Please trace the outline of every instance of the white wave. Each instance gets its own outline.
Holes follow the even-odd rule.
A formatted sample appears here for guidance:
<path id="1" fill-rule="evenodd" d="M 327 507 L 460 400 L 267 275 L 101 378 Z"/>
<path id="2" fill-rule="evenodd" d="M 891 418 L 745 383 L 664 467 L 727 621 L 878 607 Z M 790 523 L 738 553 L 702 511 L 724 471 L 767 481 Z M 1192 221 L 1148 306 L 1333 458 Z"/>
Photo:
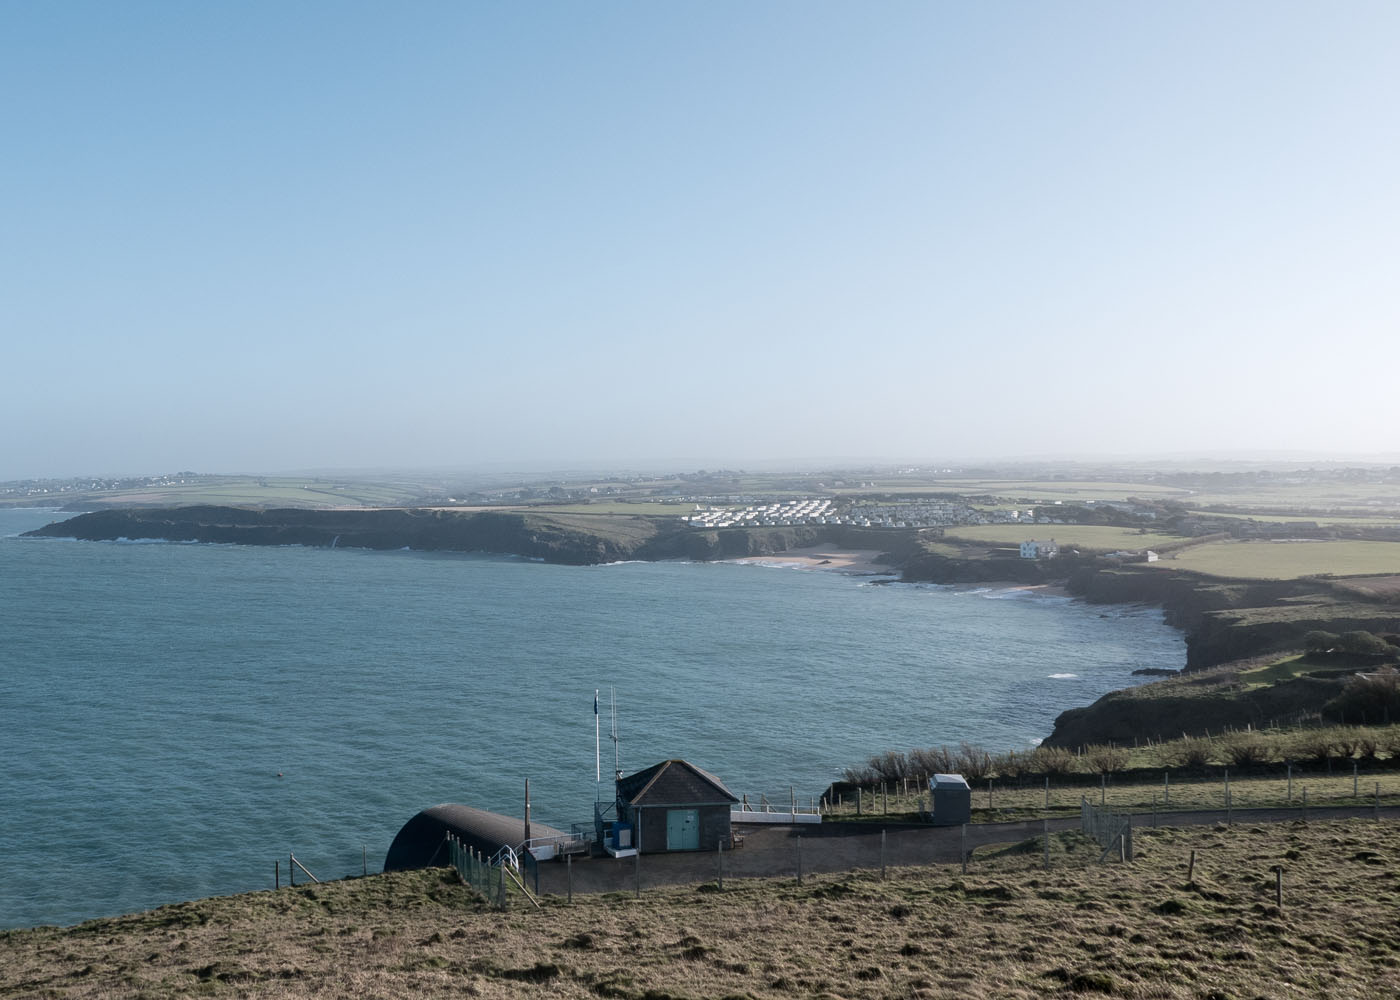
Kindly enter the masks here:
<path id="1" fill-rule="evenodd" d="M 1072 673 L 1055 673 L 1047 676 L 1051 679 L 1078 679 L 1079 675 Z"/>
<path id="2" fill-rule="evenodd" d="M 124 536 L 119 536 L 109 541 L 119 544 L 144 545 L 175 544 L 195 545 L 200 544 L 197 540 L 175 540 L 159 538 L 132 538 Z"/>

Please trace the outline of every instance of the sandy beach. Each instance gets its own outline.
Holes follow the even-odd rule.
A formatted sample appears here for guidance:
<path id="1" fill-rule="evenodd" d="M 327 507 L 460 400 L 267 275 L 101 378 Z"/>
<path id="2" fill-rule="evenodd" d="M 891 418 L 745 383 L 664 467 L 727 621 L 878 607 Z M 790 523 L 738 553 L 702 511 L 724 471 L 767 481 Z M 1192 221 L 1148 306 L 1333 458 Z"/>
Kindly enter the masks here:
<path id="1" fill-rule="evenodd" d="M 817 546 L 790 550 L 765 556 L 741 557 L 724 561 L 729 562 L 785 568 L 826 570 L 856 575 L 874 575 L 897 576 L 899 571 L 887 565 L 878 564 L 874 560 L 881 554 L 880 550 L 851 550 Z"/>

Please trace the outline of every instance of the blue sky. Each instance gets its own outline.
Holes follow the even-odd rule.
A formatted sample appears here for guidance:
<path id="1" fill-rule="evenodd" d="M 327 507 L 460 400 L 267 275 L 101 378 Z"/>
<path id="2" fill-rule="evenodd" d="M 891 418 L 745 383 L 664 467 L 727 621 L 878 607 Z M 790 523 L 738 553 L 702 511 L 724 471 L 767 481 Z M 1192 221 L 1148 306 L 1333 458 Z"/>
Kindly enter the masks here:
<path id="1" fill-rule="evenodd" d="M 1400 171 L 1398 5 L 1391 3 L 684 3 L 4 2 L 0 2 L 0 325 L 0 479 L 50 475 L 387 467 L 768 465 L 833 457 L 895 460 L 1235 453 L 1395 453 L 1400 333 Z"/>

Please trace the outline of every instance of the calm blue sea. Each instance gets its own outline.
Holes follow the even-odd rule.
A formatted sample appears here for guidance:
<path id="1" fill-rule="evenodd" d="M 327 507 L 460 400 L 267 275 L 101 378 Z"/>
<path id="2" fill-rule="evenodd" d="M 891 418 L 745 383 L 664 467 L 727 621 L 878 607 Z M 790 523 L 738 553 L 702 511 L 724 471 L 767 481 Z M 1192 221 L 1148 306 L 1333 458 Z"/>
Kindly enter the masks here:
<path id="1" fill-rule="evenodd" d="M 0 512 L 0 927 L 63 924 L 211 895 L 271 887 L 274 861 L 293 851 L 321 879 L 360 873 L 363 849 L 375 871 L 400 825 L 426 806 L 455 801 L 519 816 L 528 777 L 536 820 L 559 827 L 590 820 L 595 791 L 594 689 L 602 688 L 603 775 L 609 774 L 608 691 L 616 688 L 622 767 L 629 772 L 669 757 L 684 757 L 720 775 L 736 793 L 816 796 L 845 768 L 881 751 L 971 741 L 997 749 L 1026 747 L 1047 734 L 1057 713 L 1132 682 L 1136 667 L 1180 667 L 1184 642 L 1155 609 L 1099 607 L 1009 589 L 887 585 L 830 572 L 731 564 L 631 563 L 578 569 L 505 558 L 399 552 L 19 539 L 17 533 L 66 516 L 38 509 Z"/>

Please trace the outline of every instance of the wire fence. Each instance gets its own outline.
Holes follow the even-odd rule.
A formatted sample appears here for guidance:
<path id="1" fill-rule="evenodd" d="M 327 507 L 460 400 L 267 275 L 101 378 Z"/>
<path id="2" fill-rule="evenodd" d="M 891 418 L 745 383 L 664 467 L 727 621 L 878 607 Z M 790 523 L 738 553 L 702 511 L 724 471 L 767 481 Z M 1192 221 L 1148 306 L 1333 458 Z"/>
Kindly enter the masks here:
<path id="1" fill-rule="evenodd" d="M 507 888 L 507 875 L 506 870 L 509 860 L 503 857 L 494 862 L 461 842 L 455 836 L 447 834 L 450 863 L 457 871 L 462 880 L 496 909 L 507 910 L 510 904 L 510 894 Z"/>
<path id="2" fill-rule="evenodd" d="M 1190 770 L 1140 770 L 1130 773 L 970 780 L 973 812 L 978 821 L 1044 815 L 1072 815 L 1086 797 L 1096 804 L 1127 811 L 1265 808 L 1301 808 L 1305 802 L 1311 806 L 1400 805 L 1400 770 L 1370 762 L 1353 760 L 1328 762 L 1283 762 L 1242 768 L 1219 765 Z M 822 815 L 834 819 L 883 816 L 916 818 L 928 809 L 928 789 L 918 778 L 859 789 L 852 787 L 821 801 Z"/>
<path id="3" fill-rule="evenodd" d="M 1092 839 L 1105 851 L 1101 861 L 1106 859 L 1117 846 L 1121 860 L 1133 860 L 1132 837 L 1132 819 L 1130 814 L 1120 813 L 1105 807 L 1094 805 L 1084 798 L 1081 802 L 1081 831 Z"/>

